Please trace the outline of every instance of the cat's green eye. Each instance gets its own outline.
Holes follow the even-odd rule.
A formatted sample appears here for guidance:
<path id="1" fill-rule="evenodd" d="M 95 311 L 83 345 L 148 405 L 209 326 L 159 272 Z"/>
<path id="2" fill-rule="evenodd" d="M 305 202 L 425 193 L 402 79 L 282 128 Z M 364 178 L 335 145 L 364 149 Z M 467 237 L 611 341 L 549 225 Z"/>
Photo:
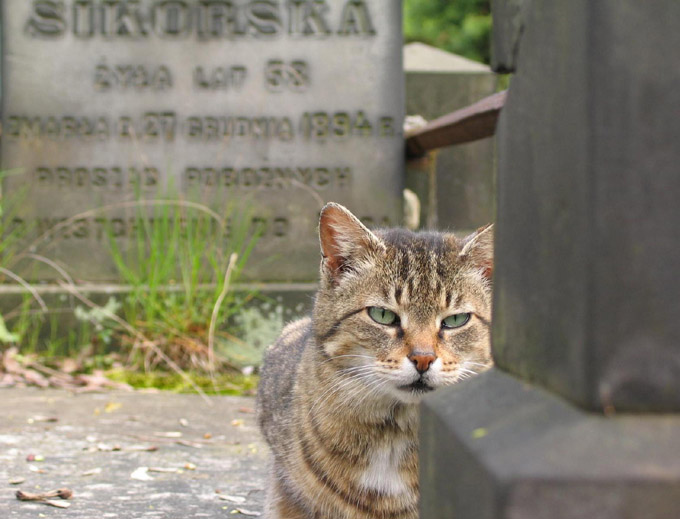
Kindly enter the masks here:
<path id="1" fill-rule="evenodd" d="M 442 327 L 451 329 L 452 328 L 457 328 L 461 327 L 467 323 L 470 319 L 471 315 L 470 313 L 460 313 L 449 316 L 442 320 Z"/>
<path id="2" fill-rule="evenodd" d="M 376 322 L 383 325 L 393 325 L 398 323 L 399 319 L 397 315 L 393 312 L 387 309 L 379 307 L 368 307 L 368 315 Z"/>

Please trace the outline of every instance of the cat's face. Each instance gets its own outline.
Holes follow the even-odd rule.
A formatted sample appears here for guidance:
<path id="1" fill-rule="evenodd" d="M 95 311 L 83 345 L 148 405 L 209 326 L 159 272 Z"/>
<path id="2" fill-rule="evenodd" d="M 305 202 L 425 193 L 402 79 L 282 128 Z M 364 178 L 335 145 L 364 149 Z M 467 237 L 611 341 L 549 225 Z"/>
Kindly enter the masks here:
<path id="1" fill-rule="evenodd" d="M 331 205 L 322 214 L 320 229 L 323 255 L 321 287 L 315 307 L 316 334 L 328 360 L 348 381 L 347 388 L 364 388 L 365 394 L 410 403 L 417 403 L 423 395 L 439 387 L 452 384 L 491 366 L 490 348 L 492 232 L 489 227 L 462 241 L 450 234 L 438 233 L 414 233 L 396 229 L 371 234 L 344 207 Z"/>

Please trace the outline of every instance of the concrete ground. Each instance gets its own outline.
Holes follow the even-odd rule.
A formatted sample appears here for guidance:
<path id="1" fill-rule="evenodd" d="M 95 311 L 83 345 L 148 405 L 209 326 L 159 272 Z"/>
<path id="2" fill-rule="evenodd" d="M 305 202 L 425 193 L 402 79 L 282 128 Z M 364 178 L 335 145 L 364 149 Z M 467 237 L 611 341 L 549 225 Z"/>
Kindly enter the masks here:
<path id="1" fill-rule="evenodd" d="M 211 406 L 199 396 L 162 393 L 117 392 L 74 395 L 65 391 L 11 388 L 0 390 L 0 500 L 0 518 L 67 518 L 71 519 L 138 518 L 178 519 L 208 517 L 238 518 L 260 515 L 263 505 L 267 449 L 256 427 L 254 411 L 255 402 L 253 397 L 210 397 Z M 69 509 L 62 509 L 39 503 L 18 501 L 15 491 L 42 492 L 67 487 L 73 491 Z M 32 457 L 44 457 L 44 461 L 28 461 Z"/>

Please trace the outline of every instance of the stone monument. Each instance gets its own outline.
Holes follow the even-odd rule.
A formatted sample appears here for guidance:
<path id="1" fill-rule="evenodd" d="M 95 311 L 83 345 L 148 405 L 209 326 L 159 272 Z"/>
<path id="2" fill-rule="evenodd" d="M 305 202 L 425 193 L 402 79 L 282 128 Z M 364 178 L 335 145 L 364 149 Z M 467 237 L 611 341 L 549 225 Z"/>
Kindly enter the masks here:
<path id="1" fill-rule="evenodd" d="M 498 0 L 494 1 L 495 69 L 516 71 L 498 127 L 499 164 L 493 340 L 496 369 L 433 397 L 422 409 L 421 518 L 491 519 L 496 518 L 667 518 L 680 516 L 680 281 L 680 245 L 677 224 L 680 219 L 680 116 L 680 31 L 680 4 L 675 0 L 558 1 Z"/>
<path id="2" fill-rule="evenodd" d="M 317 216 L 324 202 L 332 200 L 345 204 L 371 225 L 397 224 L 400 219 L 403 176 L 403 79 L 401 61 L 401 4 L 390 0 L 35 0 L 2 2 L 2 117 L 1 168 L 11 173 L 3 182 L 4 198 L 20 193 L 26 200 L 12 219 L 40 236 L 60 222 L 69 222 L 40 243 L 41 253 L 67 266 L 79 279 L 93 282 L 116 281 L 116 272 L 105 248 L 109 231 L 123 248 L 138 232 L 133 209 L 136 201 L 163 197 L 172 190 L 185 200 L 201 203 L 219 212 L 230 206 L 259 224 L 263 233 L 247 268 L 247 278 L 259 281 L 314 281 L 318 267 Z M 31 271 L 32 280 L 51 280 L 56 272 L 42 265 Z"/>

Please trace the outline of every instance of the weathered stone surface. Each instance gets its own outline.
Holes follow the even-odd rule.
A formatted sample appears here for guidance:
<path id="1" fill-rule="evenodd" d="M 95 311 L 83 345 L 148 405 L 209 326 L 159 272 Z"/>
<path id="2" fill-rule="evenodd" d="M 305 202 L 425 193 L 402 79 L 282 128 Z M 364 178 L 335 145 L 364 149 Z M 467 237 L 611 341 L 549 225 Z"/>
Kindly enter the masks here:
<path id="1" fill-rule="evenodd" d="M 497 72 L 504 73 L 515 72 L 520 43 L 524 29 L 525 15 L 531 0 L 492 0 L 493 24 L 492 49 L 492 68 Z"/>
<path id="2" fill-rule="evenodd" d="M 680 415 L 615 416 L 605 417 L 582 411 L 562 399 L 494 369 L 467 382 L 438 391 L 426 399 L 421 411 L 421 518 L 426 519 L 448 518 L 467 519 L 527 519 L 531 518 L 578 519 L 589 517 L 616 519 L 641 517 L 660 519 L 680 516 Z"/>
<path id="3" fill-rule="evenodd" d="M 496 250 L 494 321 L 494 356 L 499 367 L 555 391 L 588 408 L 634 411 L 680 411 L 680 277 L 676 271 L 680 260 L 677 224 L 680 219 L 680 146 L 680 119 L 674 107 L 680 106 L 680 31 L 680 3 L 674 0 L 629 0 L 605 1 L 572 0 L 559 2 L 531 2 L 525 23 L 518 70 L 499 124 L 498 220 Z M 631 37 L 631 27 L 645 38 Z"/>
<path id="4" fill-rule="evenodd" d="M 400 219 L 403 176 L 403 75 L 401 63 L 401 7 L 398 2 L 353 0 L 201 2 L 197 0 L 3 2 L 2 8 L 3 58 L 1 167 L 20 173 L 5 178 L 3 195 L 27 197 L 14 218 L 33 232 L 42 232 L 61 219 L 88 211 L 40 244 L 37 251 L 63 263 L 83 281 L 115 280 L 116 273 L 106 251 L 109 231 L 124 248 L 138 236 L 133 207 L 121 208 L 119 203 L 161 195 L 171 186 L 186 198 L 205 203 L 221 212 L 232 205 L 237 213 L 252 211 L 252 218 L 264 224 L 265 232 L 248 267 L 249 278 L 264 281 L 309 281 L 315 279 L 318 261 L 317 214 L 325 201 L 332 200 L 348 205 L 357 215 L 377 225 L 394 224 Z M 55 271 L 39 264 L 25 273 L 34 279 L 54 279 Z M 196 216 L 186 209 L 183 218 Z"/>
<path id="5" fill-rule="evenodd" d="M 39 516 L 56 517 L 65 514 L 74 518 L 152 518 L 246 517 L 233 511 L 239 509 L 261 513 L 264 499 L 267 448 L 260 437 L 252 413 L 246 412 L 254 407 L 254 398 L 210 397 L 211 407 L 196 395 L 121 393 L 86 394 L 72 395 L 63 391 L 26 389 L 0 389 L 0 481 L 5 489 L 0 494 L 0 507 L 3 517 L 21 519 Z M 69 487 L 75 493 L 68 511 L 55 509 L 43 504 L 20 502 L 14 496 L 14 491 L 42 492 L 63 487 Z M 142 481 L 129 477 L 139 467 L 182 469 L 182 473 L 147 472 L 154 480 Z M 224 495 L 246 498 L 241 504 L 219 499 L 217 491 Z M 39 454 L 45 456 L 45 462 L 26 462 L 28 454 Z M 132 447 L 157 445 L 159 450 L 152 452 L 137 451 Z M 10 486 L 9 479 L 24 478 L 25 483 Z M 163 437 L 159 433 L 182 433 L 180 438 Z M 83 474 L 98 467 L 102 472 L 91 475 Z M 44 422 L 40 418 L 57 418 L 58 422 Z M 184 468 L 187 463 L 195 464 L 195 471 Z M 99 450 L 119 446 L 121 451 Z M 180 445 L 175 441 L 186 441 L 194 446 Z M 44 473 L 30 471 L 30 467 L 41 469 Z M 179 422 L 186 419 L 186 427 Z"/>
<path id="6" fill-rule="evenodd" d="M 406 76 L 406 110 L 409 115 L 423 115 L 428 121 L 469 105 L 493 93 L 496 88 L 496 78 L 487 66 L 419 43 L 415 43 L 404 46 L 404 65 Z M 436 157 L 437 215 L 438 227 L 463 231 L 472 230 L 495 220 L 495 203 L 494 144 L 491 138 L 481 141 L 438 151 Z M 413 186 L 428 185 L 418 178 L 424 175 L 422 171 L 409 171 Z"/>
<path id="7" fill-rule="evenodd" d="M 498 218 L 495 247 L 493 353 L 498 367 L 470 381 L 432 395 L 423 406 L 421 425 L 421 502 L 423 519 L 446 517 L 485 519 L 663 518 L 680 516 L 680 320 L 680 282 L 676 273 L 680 257 L 676 226 L 680 219 L 678 174 L 680 121 L 671 107 L 680 106 L 679 67 L 680 37 L 675 27 L 680 5 L 674 0 L 528 2 L 515 74 L 499 124 Z M 630 29 L 649 37 L 632 39 Z"/>

